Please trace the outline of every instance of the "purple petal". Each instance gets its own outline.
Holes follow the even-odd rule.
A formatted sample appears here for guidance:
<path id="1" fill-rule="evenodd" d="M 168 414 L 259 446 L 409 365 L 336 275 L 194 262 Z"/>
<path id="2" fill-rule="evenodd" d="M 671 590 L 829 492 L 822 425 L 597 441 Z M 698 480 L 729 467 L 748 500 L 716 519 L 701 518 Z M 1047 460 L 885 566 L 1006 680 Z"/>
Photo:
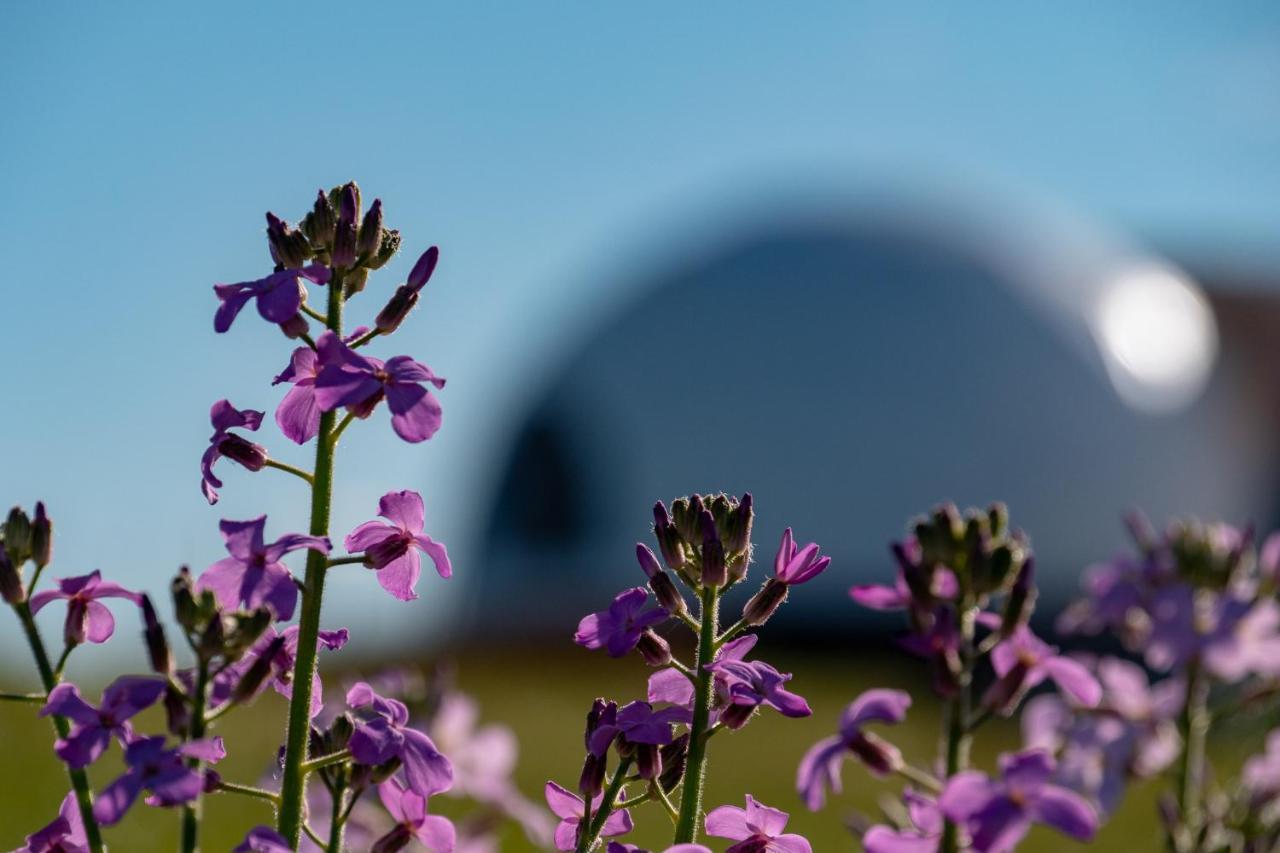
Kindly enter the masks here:
<path id="1" fill-rule="evenodd" d="M 862 842 L 865 853 L 937 853 L 939 846 L 938 838 L 907 830 L 897 831 L 882 825 L 877 825 L 870 828 L 863 836 Z"/>
<path id="2" fill-rule="evenodd" d="M 196 586 L 197 591 L 212 590 L 219 605 L 224 608 L 235 608 L 240 604 L 242 586 L 246 569 L 245 564 L 235 557 L 227 557 L 212 564 L 199 576 Z"/>
<path id="3" fill-rule="evenodd" d="M 288 439 L 299 445 L 305 444 L 318 434 L 321 412 L 315 396 L 314 384 L 297 384 L 287 393 L 275 411 L 275 420 L 281 431 Z"/>
<path id="4" fill-rule="evenodd" d="M 39 712 L 39 716 L 55 715 L 65 717 L 82 725 L 92 725 L 98 722 L 98 711 L 81 697 L 75 684 L 64 682 L 55 686 L 48 696 L 45 704 Z"/>
<path id="5" fill-rule="evenodd" d="M 142 791 L 141 773 L 129 770 L 112 782 L 97 795 L 93 804 L 93 814 L 98 823 L 109 826 L 119 822 Z"/>
<path id="6" fill-rule="evenodd" d="M 840 769 L 846 753 L 846 746 L 840 737 L 832 736 L 817 742 L 804 756 L 798 768 L 796 783 L 797 790 L 805 804 L 812 812 L 822 808 L 825 802 L 826 792 L 839 793 L 842 787 Z"/>
<path id="7" fill-rule="evenodd" d="M 977 771 L 964 771 L 951 777 L 939 798 L 939 808 L 948 819 L 957 822 L 967 821 L 969 817 L 986 807 L 1000 791 L 983 772 Z"/>
<path id="8" fill-rule="evenodd" d="M 667 702 L 680 706 L 690 706 L 694 699 L 694 687 L 687 676 L 675 669 L 664 669 L 656 672 L 651 675 L 648 682 L 647 699 L 650 703 Z"/>
<path id="9" fill-rule="evenodd" d="M 344 548 L 351 553 L 357 553 L 365 551 L 374 546 L 390 539 L 401 535 L 400 528 L 375 520 L 363 523 L 356 528 L 344 539 Z"/>
<path id="10" fill-rule="evenodd" d="M 265 563 L 274 563 L 287 554 L 298 550 L 307 549 L 326 555 L 331 551 L 331 543 L 328 538 L 295 533 L 290 533 L 281 537 L 275 542 L 264 549 Z"/>
<path id="11" fill-rule="evenodd" d="M 1098 681 L 1084 665 L 1070 658 L 1062 656 L 1054 656 L 1043 661 L 1040 665 L 1064 693 L 1080 705 L 1091 708 L 1098 705 L 1102 696 L 1102 688 Z"/>
<path id="12" fill-rule="evenodd" d="M 413 729 L 404 729 L 404 743 L 401 754 L 404 772 L 408 788 L 426 798 L 432 795 L 449 789 L 453 782 L 453 768 L 449 760 L 437 750 L 431 739 L 424 734 Z"/>
<path id="13" fill-rule="evenodd" d="M 438 574 L 443 580 L 452 577 L 452 568 L 445 545 L 435 541 L 426 535 L 420 534 L 415 537 L 415 542 L 432 560 Z"/>
<path id="14" fill-rule="evenodd" d="M 100 644 L 106 642 L 112 635 L 114 631 L 114 618 L 106 606 L 96 601 L 89 601 L 86 605 L 86 637 L 90 643 Z"/>
<path id="15" fill-rule="evenodd" d="M 755 831 L 768 836 L 779 836 L 785 829 L 789 816 L 786 812 L 761 804 L 749 794 L 746 797 L 746 817 L 749 824 Z"/>
<path id="16" fill-rule="evenodd" d="M 444 388 L 447 380 L 438 376 L 428 367 L 407 356 L 396 356 L 387 361 L 385 367 L 387 371 L 397 383 L 429 383 L 438 389 Z"/>
<path id="17" fill-rule="evenodd" d="M 864 692 L 849 705 L 842 716 L 841 731 L 846 734 L 855 731 L 870 722 L 878 722 L 896 724 L 903 721 L 912 703 L 911 695 L 903 691 L 881 688 L 876 688 Z"/>
<path id="18" fill-rule="evenodd" d="M 891 586 L 875 585 L 859 585 L 851 588 L 849 592 L 850 597 L 857 603 L 870 609 L 885 611 L 899 610 L 905 607 L 908 601 L 908 597 L 904 596 L 901 590 Z"/>
<path id="19" fill-rule="evenodd" d="M 56 755 L 73 769 L 81 769 L 95 762 L 109 747 L 112 734 L 109 729 L 93 725 L 79 727 L 67 739 L 60 739 L 55 743 L 54 750 Z"/>
<path id="20" fill-rule="evenodd" d="M 386 391 L 388 406 L 392 413 L 392 428 L 406 442 L 416 443 L 430 439 L 440 428 L 442 421 L 442 410 L 439 403 L 433 394 L 420 385 L 394 384 L 388 386 Z"/>
<path id="21" fill-rule="evenodd" d="M 317 376 L 315 387 L 315 399 L 322 411 L 329 411 L 340 407 L 357 405 L 366 401 L 382 392 L 382 384 L 372 374 L 372 367 L 358 370 L 345 366 L 331 364 L 324 367 Z"/>
<path id="22" fill-rule="evenodd" d="M 633 823 L 629 811 L 625 809 L 611 812 L 609 816 L 605 821 L 599 834 L 603 837 L 612 837 L 626 834 L 633 830 Z"/>
<path id="23" fill-rule="evenodd" d="M 716 808 L 707 813 L 705 819 L 705 830 L 708 835 L 741 841 L 751 837 L 754 833 L 748 824 L 746 810 L 735 806 L 725 805 Z"/>
<path id="24" fill-rule="evenodd" d="M 262 317 L 272 323 L 284 323 L 298 314 L 302 303 L 303 287 L 297 277 L 297 271 L 285 270 L 268 277 L 265 281 L 267 285 L 258 293 L 257 308 Z"/>
<path id="25" fill-rule="evenodd" d="M 415 837 L 427 847 L 433 853 L 451 853 L 455 849 L 456 839 L 456 830 L 453 823 L 446 818 L 434 815 L 428 815 L 421 820 L 415 832 Z"/>
<path id="26" fill-rule="evenodd" d="M 422 532 L 425 523 L 424 506 L 420 493 L 409 490 L 405 490 L 384 494 L 379 502 L 379 514 L 403 530 L 416 534 Z"/>
<path id="27" fill-rule="evenodd" d="M 104 690 L 102 708 L 111 710 L 113 718 L 117 721 L 128 719 L 157 702 L 165 693 L 166 685 L 163 679 L 146 676 L 123 676 L 118 678 Z"/>
<path id="28" fill-rule="evenodd" d="M 220 302 L 219 306 L 215 313 L 214 326 L 216 333 L 224 333 L 228 331 L 237 316 L 254 294 L 245 284 L 214 285 L 215 292 Z"/>
<path id="29" fill-rule="evenodd" d="M 1056 785 L 1045 785 L 1032 802 L 1028 803 L 1028 810 L 1033 820 L 1046 824 L 1079 841 L 1090 841 L 1098 828 L 1098 817 L 1092 806 L 1079 794 Z"/>
<path id="30" fill-rule="evenodd" d="M 418 598 L 415 587 L 420 575 L 420 558 L 417 551 L 410 549 L 398 558 L 392 561 L 376 572 L 378 583 L 394 597 L 402 601 L 410 601 Z"/>
<path id="31" fill-rule="evenodd" d="M 377 718 L 356 727 L 349 741 L 349 747 L 357 763 L 371 766 L 383 763 L 396 755 L 399 750 L 402 739 L 385 718 Z"/>
<path id="32" fill-rule="evenodd" d="M 581 817 L 584 811 L 584 804 L 581 798 L 554 782 L 548 781 L 544 789 L 544 797 L 551 812 L 559 818 L 567 820 Z"/>

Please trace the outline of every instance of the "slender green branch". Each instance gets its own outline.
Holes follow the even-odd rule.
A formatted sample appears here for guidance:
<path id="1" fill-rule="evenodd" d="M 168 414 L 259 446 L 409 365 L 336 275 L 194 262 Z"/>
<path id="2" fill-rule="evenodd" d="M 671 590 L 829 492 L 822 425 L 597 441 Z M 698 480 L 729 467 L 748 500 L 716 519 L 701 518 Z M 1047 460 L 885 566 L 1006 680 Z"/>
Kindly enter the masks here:
<path id="1" fill-rule="evenodd" d="M 0 701 L 20 702 L 43 705 L 47 700 L 46 694 L 40 693 L 18 693 L 0 692 Z"/>
<path id="2" fill-rule="evenodd" d="M 290 703 L 283 774 L 277 828 L 289 845 L 296 848 L 305 827 L 304 801 L 312 687 L 316 668 L 317 646 L 327 562 L 326 554 L 308 550 L 299 623 L 298 643 L 293 676 L 293 694 Z M 312 484 L 310 535 L 328 536 L 333 487 L 333 453 L 336 440 L 335 411 L 321 414 Z M 328 311 L 325 320 L 327 328 L 341 335 L 343 277 L 335 272 L 329 283 Z"/>
<path id="3" fill-rule="evenodd" d="M 352 413 L 347 413 L 330 435 L 328 440 L 332 449 L 337 444 L 338 440 L 342 434 L 355 417 Z"/>
<path id="4" fill-rule="evenodd" d="M 364 555 L 355 555 L 351 556 L 336 558 L 330 558 L 327 563 L 329 568 L 342 565 L 355 564 L 362 564 L 366 559 Z"/>
<path id="5" fill-rule="evenodd" d="M 626 774 L 632 762 L 632 758 L 622 758 L 609 784 L 603 794 L 600 804 L 593 817 L 589 822 L 585 822 L 579 832 L 576 853 L 587 853 L 593 846 L 609 816 L 613 812 L 617 798 L 626 780 Z"/>
<path id="6" fill-rule="evenodd" d="M 701 628 L 700 623 L 686 612 L 676 614 L 676 618 L 692 630 L 695 635 L 700 634 Z"/>
<path id="7" fill-rule="evenodd" d="M 364 346 L 380 334 L 379 330 L 375 328 L 369 331 L 350 344 L 350 349 L 355 349 Z"/>
<path id="8" fill-rule="evenodd" d="M 25 596 L 28 600 L 34 591 L 40 578 L 44 568 L 43 566 L 37 566 L 27 587 Z"/>
<path id="9" fill-rule="evenodd" d="M 692 681 L 695 677 L 692 669 L 674 658 L 660 668 L 668 668 L 673 669 L 681 673 L 687 677 Z"/>
<path id="10" fill-rule="evenodd" d="M 187 741 L 195 741 L 204 737 L 207 722 L 205 714 L 210 676 L 208 662 L 200 656 L 197 661 L 194 689 L 191 695 L 193 702 Z M 185 804 L 182 813 L 181 850 L 185 853 L 194 853 L 199 850 L 199 832 L 202 813 L 202 804 L 203 794 L 199 793 L 194 800 Z M 202 774 L 202 761 L 197 758 L 189 758 L 186 763 L 199 774 Z"/>
<path id="11" fill-rule="evenodd" d="M 904 778 L 925 789 L 936 793 L 941 791 L 942 787 L 941 782 L 928 772 L 909 764 L 905 764 L 896 771 Z"/>
<path id="12" fill-rule="evenodd" d="M 312 474 L 304 470 L 268 457 L 264 464 L 269 467 L 289 473 L 301 479 L 310 485 L 314 483 L 314 479 Z"/>
<path id="13" fill-rule="evenodd" d="M 692 843 L 696 839 L 705 779 L 705 764 L 707 744 L 710 734 L 707 730 L 712 699 L 713 673 L 705 669 L 715 658 L 718 627 L 719 597 L 715 588 L 709 587 L 702 591 L 700 598 L 700 635 L 695 667 L 695 694 L 684 785 L 673 843 Z"/>
<path id="14" fill-rule="evenodd" d="M 317 344 L 315 342 L 306 332 L 299 333 L 299 338 L 305 342 L 313 351 L 318 350 Z"/>
<path id="15" fill-rule="evenodd" d="M 676 808 L 669 798 L 667 794 L 662 788 L 661 783 L 655 780 L 651 783 L 650 792 L 660 803 L 668 814 L 674 825 L 678 822 L 679 816 Z"/>
<path id="16" fill-rule="evenodd" d="M 302 824 L 302 829 L 308 837 L 309 839 L 322 848 L 326 847 L 327 842 L 304 821 Z"/>
<path id="17" fill-rule="evenodd" d="M 219 781 L 217 790 L 221 792 L 233 793 L 264 800 L 273 803 L 278 803 L 279 797 L 277 793 L 256 787 L 223 781 Z"/>
<path id="18" fill-rule="evenodd" d="M 348 749 L 333 753 L 310 760 L 303 764 L 303 772 L 308 774 L 322 768 L 345 762 L 351 758 L 351 753 Z"/>
<path id="19" fill-rule="evenodd" d="M 58 682 L 30 609 L 29 602 L 25 600 L 12 606 L 21 623 L 37 666 L 46 694 L 52 691 Z M 98 824 L 92 810 L 92 794 L 87 775 L 83 769 L 76 770 L 68 767 L 68 773 L 81 815 L 88 843 L 91 853 L 104 853 L 105 849 Z M 65 717 L 54 715 L 51 720 L 59 738 L 67 738 L 70 734 L 70 725 Z"/>
<path id="20" fill-rule="evenodd" d="M 67 643 L 64 647 L 63 651 L 59 658 L 54 670 L 55 680 L 61 681 L 66 664 L 72 651 L 76 648 L 78 644 L 72 643 Z"/>
<path id="21" fill-rule="evenodd" d="M 300 307 L 301 311 L 310 317 L 322 323 L 327 323 L 327 319 L 324 315 L 312 308 L 308 304 L 304 303 Z"/>
<path id="22" fill-rule="evenodd" d="M 745 620 L 739 620 L 723 632 L 716 640 L 716 648 L 720 647 L 740 633 L 748 627 Z"/>

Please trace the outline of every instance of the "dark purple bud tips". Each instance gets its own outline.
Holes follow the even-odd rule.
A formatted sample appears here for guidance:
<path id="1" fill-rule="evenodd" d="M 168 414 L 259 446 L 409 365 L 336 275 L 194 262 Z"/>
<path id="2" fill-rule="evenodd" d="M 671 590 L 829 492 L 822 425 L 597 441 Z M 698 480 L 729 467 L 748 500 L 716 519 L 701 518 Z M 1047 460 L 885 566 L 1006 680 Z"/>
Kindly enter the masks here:
<path id="1" fill-rule="evenodd" d="M 746 625 L 754 627 L 762 625 L 770 618 L 787 598 L 789 585 L 775 578 L 769 578 L 764 585 L 747 603 L 743 611 L 743 620 Z"/>
<path id="2" fill-rule="evenodd" d="M 238 434 L 228 433 L 218 445 L 218 451 L 225 457 L 239 463 L 248 470 L 256 472 L 261 470 L 265 466 L 267 459 L 266 449 L 262 446 L 249 441 Z"/>

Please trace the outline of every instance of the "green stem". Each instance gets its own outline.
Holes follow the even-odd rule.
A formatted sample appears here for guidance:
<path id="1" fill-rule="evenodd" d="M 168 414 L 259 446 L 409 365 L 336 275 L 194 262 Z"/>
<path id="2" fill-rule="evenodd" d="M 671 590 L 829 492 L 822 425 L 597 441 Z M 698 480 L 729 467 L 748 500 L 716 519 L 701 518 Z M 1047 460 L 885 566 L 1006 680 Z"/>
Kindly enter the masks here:
<path id="1" fill-rule="evenodd" d="M 701 811 L 705 778 L 707 742 L 710 736 L 707 730 L 712 698 L 713 674 L 705 668 L 714 660 L 717 642 L 719 598 L 716 589 L 709 587 L 702 591 L 700 598 L 700 626 L 698 650 L 694 669 L 696 673 L 695 696 L 686 768 L 679 813 L 673 844 L 692 843 L 696 839 L 698 821 Z"/>
<path id="2" fill-rule="evenodd" d="M 218 782 L 217 790 L 221 792 L 234 793 L 268 801 L 274 804 L 278 802 L 278 796 L 276 793 L 256 787 L 223 781 Z"/>
<path id="3" fill-rule="evenodd" d="M 1184 746 L 1177 768 L 1177 794 L 1180 817 L 1180 830 L 1179 849 L 1191 849 L 1200 832 L 1202 821 L 1203 782 L 1206 758 L 1206 744 L 1209 725 L 1208 702 L 1210 685 L 1197 658 L 1188 662 L 1186 699 L 1178 723 Z"/>
<path id="4" fill-rule="evenodd" d="M 363 563 L 366 558 L 364 554 L 337 558 L 332 558 L 328 560 L 328 567 L 333 567 L 343 565 Z"/>
<path id="5" fill-rule="evenodd" d="M 351 349 L 355 349 L 365 345 L 368 343 L 380 334 L 379 330 L 375 328 L 366 333 L 349 345 Z"/>
<path id="6" fill-rule="evenodd" d="M 340 773 L 332 792 L 332 804 L 328 844 L 326 848 L 327 853 L 342 853 L 344 829 L 345 825 L 344 802 L 347 789 L 347 772 L 344 771 Z"/>
<path id="7" fill-rule="evenodd" d="M 336 764 L 345 762 L 351 758 L 351 754 L 349 750 L 343 750 L 338 752 L 328 754 L 308 761 L 304 763 L 303 767 L 304 773 L 310 773 L 323 768 Z"/>
<path id="8" fill-rule="evenodd" d="M 961 671 L 958 677 L 959 684 L 955 695 L 948 704 L 946 739 L 946 780 L 968 768 L 971 737 L 969 726 L 973 661 L 973 643 L 975 627 L 975 608 L 972 601 L 966 596 L 959 607 L 960 647 Z M 941 853 L 955 853 L 959 848 L 959 830 L 953 822 L 945 821 L 940 848 Z"/>
<path id="9" fill-rule="evenodd" d="M 198 740 L 204 737 L 206 729 L 205 709 L 207 701 L 209 678 L 208 662 L 201 657 L 197 662 L 197 673 L 192 697 L 193 701 L 187 742 Z M 184 805 L 182 814 L 181 849 L 184 853 L 196 853 L 199 849 L 199 831 L 202 814 L 202 804 L 203 794 L 201 793 L 192 801 Z M 189 758 L 187 764 L 198 773 L 202 773 L 202 762 L 196 758 Z"/>
<path id="10" fill-rule="evenodd" d="M 292 696 L 289 711 L 285 759 L 278 817 L 278 830 L 291 847 L 297 847 L 303 827 L 303 812 L 310 719 L 311 692 L 316 667 L 317 645 L 328 556 L 308 549 L 302 598 Z M 332 498 L 333 460 L 336 413 L 332 411 L 321 414 L 312 487 L 310 535 L 328 536 Z M 340 335 L 342 315 L 342 277 L 335 273 L 329 284 L 327 327 Z"/>
<path id="11" fill-rule="evenodd" d="M 622 758 L 614 774 L 610 783 L 604 792 L 599 806 L 594 816 L 586 827 L 586 831 L 580 833 L 575 853 L 586 853 L 591 849 L 609 816 L 613 810 L 614 804 L 625 782 L 626 774 L 632 762 L 632 758 Z"/>
<path id="12" fill-rule="evenodd" d="M 18 693 L 0 692 L 0 701 L 6 701 L 19 702 L 43 705 L 47 700 L 47 695 L 40 693 Z"/>
<path id="13" fill-rule="evenodd" d="M 77 801 L 91 853 L 105 853 L 100 830 L 92 810 L 92 793 L 84 769 L 74 770 L 68 767 L 68 773 Z M 33 654 L 46 694 L 56 686 L 57 680 L 33 617 L 28 602 L 24 600 L 14 606 Z M 52 721 L 58 736 L 65 739 L 70 736 L 70 726 L 65 717 L 53 716 Z"/>
<path id="14" fill-rule="evenodd" d="M 269 458 L 264 462 L 265 466 L 277 469 L 291 474 L 301 479 L 309 484 L 313 484 L 313 476 L 309 473 L 299 468 Z"/>

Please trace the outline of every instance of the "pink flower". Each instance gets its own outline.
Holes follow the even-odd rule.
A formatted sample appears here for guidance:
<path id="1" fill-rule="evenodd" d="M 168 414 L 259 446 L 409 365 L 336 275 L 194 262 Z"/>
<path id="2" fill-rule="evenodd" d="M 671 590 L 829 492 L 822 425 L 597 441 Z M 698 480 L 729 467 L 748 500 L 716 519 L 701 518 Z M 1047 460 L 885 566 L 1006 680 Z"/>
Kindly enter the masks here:
<path id="1" fill-rule="evenodd" d="M 380 585 L 398 599 L 406 601 L 417 598 L 415 586 L 420 574 L 420 551 L 430 556 L 440 577 L 446 579 L 451 577 L 452 569 L 446 548 L 423 533 L 425 511 L 421 495 L 413 490 L 386 493 L 379 501 L 379 514 L 391 524 L 373 520 L 361 524 L 345 538 L 345 548 L 352 553 L 365 552 L 365 566 L 377 571 Z"/>
<path id="2" fill-rule="evenodd" d="M 58 580 L 58 590 L 48 590 L 35 594 L 31 600 L 31 611 L 36 613 L 53 600 L 64 600 L 68 602 L 64 633 L 65 642 L 69 645 L 76 645 L 86 640 L 92 643 L 105 643 L 114 633 L 114 618 L 106 606 L 98 601 L 103 598 L 124 598 L 139 606 L 141 602 L 141 596 L 114 583 L 101 581 L 101 572 L 96 570 L 87 575 Z"/>

